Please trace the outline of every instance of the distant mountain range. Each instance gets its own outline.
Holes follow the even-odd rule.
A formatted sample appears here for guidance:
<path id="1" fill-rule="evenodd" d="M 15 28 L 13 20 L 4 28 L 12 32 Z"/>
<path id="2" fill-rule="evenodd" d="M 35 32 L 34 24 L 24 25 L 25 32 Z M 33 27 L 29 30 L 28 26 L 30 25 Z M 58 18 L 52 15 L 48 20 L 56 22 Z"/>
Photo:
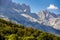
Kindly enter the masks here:
<path id="1" fill-rule="evenodd" d="M 57 34 L 60 35 L 60 14 L 58 15 L 54 13 L 50 12 L 46 10 L 41 10 L 40 12 L 36 13 L 31 13 L 30 8 L 28 5 L 22 4 L 17 4 L 13 2 L 10 0 L 0 0 L 0 18 L 3 18 L 5 20 L 10 20 L 16 23 L 19 23 L 28 27 L 28 26 L 31 27 L 45 31 L 53 34 Z M 4 3 L 4 1 L 5 1 L 5 2 Z"/>

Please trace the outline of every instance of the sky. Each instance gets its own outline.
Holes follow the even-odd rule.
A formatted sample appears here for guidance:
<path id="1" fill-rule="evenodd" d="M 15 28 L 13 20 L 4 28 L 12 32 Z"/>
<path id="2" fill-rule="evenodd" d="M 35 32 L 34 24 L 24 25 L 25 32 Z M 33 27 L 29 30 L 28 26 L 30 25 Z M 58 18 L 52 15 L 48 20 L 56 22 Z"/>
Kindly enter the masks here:
<path id="1" fill-rule="evenodd" d="M 31 12 L 36 13 L 40 11 L 41 10 L 48 10 L 57 14 L 60 14 L 60 0 L 11 0 L 14 2 L 21 4 L 25 4 L 30 6 Z"/>

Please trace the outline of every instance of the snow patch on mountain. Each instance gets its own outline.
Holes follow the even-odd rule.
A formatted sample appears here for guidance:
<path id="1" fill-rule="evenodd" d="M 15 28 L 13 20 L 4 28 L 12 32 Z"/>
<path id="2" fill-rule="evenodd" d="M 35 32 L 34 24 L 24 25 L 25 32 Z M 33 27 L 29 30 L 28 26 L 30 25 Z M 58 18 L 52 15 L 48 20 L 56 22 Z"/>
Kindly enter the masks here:
<path id="1" fill-rule="evenodd" d="M 22 10 L 20 10 L 13 8 L 14 12 L 15 11 L 19 13 L 24 11 Z"/>
<path id="2" fill-rule="evenodd" d="M 21 14 L 22 16 L 28 19 L 33 22 L 37 22 L 37 19 L 33 18 L 30 16 L 26 14 Z"/>

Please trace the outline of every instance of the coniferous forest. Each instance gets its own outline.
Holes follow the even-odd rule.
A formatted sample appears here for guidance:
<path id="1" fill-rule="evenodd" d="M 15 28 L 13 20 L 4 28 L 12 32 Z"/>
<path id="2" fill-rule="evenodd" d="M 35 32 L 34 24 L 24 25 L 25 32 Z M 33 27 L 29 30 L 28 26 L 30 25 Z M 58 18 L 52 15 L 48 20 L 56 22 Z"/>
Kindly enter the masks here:
<path id="1" fill-rule="evenodd" d="M 0 19 L 0 40 L 60 40 L 60 37 L 58 37 L 52 34 L 48 33 L 35 29 L 26 27 L 22 25 L 13 23 L 9 21 L 6 21 L 2 19 Z"/>

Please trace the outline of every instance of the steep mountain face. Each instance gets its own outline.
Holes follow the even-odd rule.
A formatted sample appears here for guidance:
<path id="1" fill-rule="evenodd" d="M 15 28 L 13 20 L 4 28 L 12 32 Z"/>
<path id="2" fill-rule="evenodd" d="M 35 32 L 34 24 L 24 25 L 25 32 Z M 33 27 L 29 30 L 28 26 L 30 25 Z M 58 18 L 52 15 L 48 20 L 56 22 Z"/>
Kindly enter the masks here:
<path id="1" fill-rule="evenodd" d="M 56 29 L 60 30 L 60 26 L 59 28 L 60 24 L 60 18 L 58 17 L 59 16 L 46 10 L 44 11 L 42 11 L 38 13 L 39 19 L 40 20 L 41 20 L 44 25 L 48 25 L 51 26 Z"/>
<path id="2" fill-rule="evenodd" d="M 46 30 L 44 31 L 48 30 L 48 32 L 50 32 L 54 33 L 55 30 L 55 34 L 56 33 L 60 34 L 59 31 L 60 33 L 60 17 L 57 15 L 46 10 L 42 11 L 38 12 L 37 16 L 38 14 L 38 19 L 36 20 L 39 20 L 40 24 L 44 25 L 43 26 L 39 25 L 44 29 Z"/>
<path id="3" fill-rule="evenodd" d="M 60 16 L 57 15 L 46 10 L 44 11 L 40 11 L 40 12 L 36 14 L 37 13 L 31 13 L 30 11 L 30 7 L 28 5 L 22 4 L 18 4 L 14 3 L 10 0 L 6 0 L 6 2 L 5 4 L 4 2 L 5 0 L 0 0 L 1 3 L 0 6 L 1 4 L 0 9 L 0 18 L 3 18 L 4 20 L 8 19 L 7 20 L 15 21 L 14 22 L 22 24 L 28 27 L 28 26 L 31 27 L 42 30 L 48 32 L 56 34 L 60 34 L 60 26 L 59 28 L 60 24 Z"/>

